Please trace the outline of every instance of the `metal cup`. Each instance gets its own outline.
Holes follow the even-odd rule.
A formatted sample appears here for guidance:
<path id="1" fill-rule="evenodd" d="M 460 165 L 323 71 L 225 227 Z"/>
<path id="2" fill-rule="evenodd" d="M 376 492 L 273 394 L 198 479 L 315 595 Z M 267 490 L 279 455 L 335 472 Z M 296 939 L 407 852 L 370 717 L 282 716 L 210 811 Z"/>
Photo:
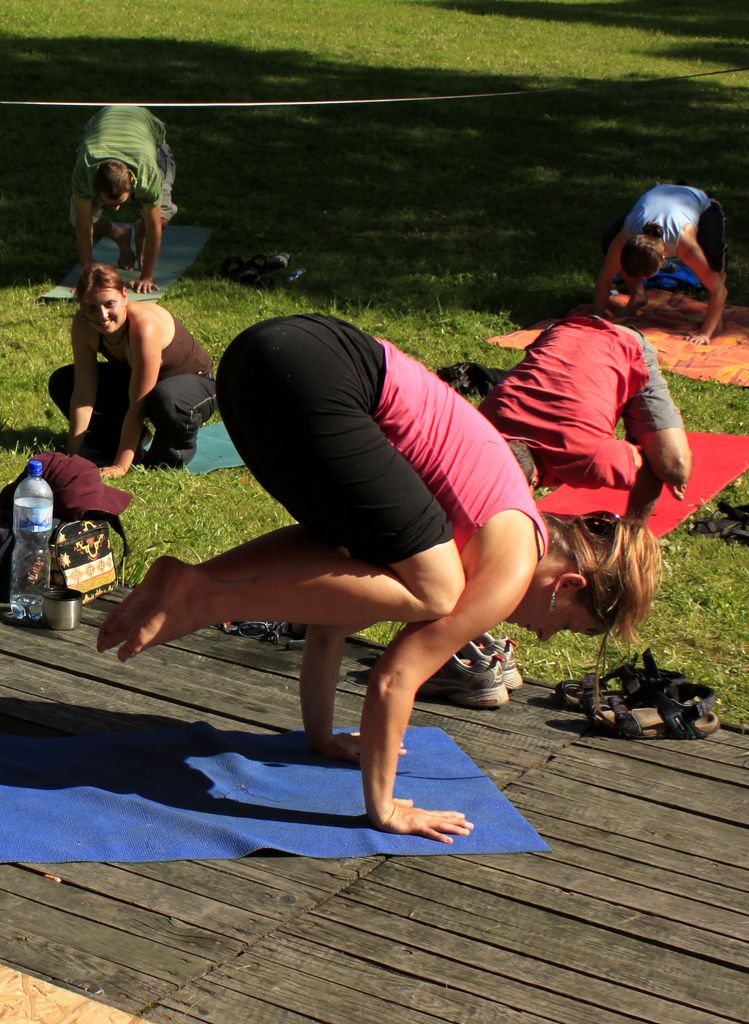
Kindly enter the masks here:
<path id="1" fill-rule="evenodd" d="M 83 600 L 83 594 L 79 591 L 62 587 L 49 587 L 42 592 L 43 604 L 43 614 L 45 623 L 48 628 L 54 630 L 71 630 L 79 625 Z"/>

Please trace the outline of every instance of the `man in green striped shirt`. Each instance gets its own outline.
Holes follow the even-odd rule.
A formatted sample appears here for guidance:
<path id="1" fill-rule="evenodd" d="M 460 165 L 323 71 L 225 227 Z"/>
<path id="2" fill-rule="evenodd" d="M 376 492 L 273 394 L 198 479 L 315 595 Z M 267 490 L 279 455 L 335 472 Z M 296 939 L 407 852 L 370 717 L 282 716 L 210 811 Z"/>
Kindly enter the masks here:
<path id="1" fill-rule="evenodd" d="M 71 219 L 74 225 L 80 263 L 82 267 L 92 262 L 93 244 L 99 237 L 110 237 L 119 248 L 118 266 L 131 270 L 138 263 L 141 276 L 131 285 L 136 292 L 149 293 L 159 289 L 153 279 L 161 244 L 162 231 L 177 209 L 171 196 L 175 167 L 171 151 L 165 140 L 165 126 L 145 108 L 134 106 L 108 106 L 98 111 L 87 124 L 78 150 L 72 178 Z M 142 215 L 135 225 L 135 252 L 131 243 L 132 225 L 115 222 L 105 215 L 106 208 L 117 210 L 130 198 L 142 204 Z"/>

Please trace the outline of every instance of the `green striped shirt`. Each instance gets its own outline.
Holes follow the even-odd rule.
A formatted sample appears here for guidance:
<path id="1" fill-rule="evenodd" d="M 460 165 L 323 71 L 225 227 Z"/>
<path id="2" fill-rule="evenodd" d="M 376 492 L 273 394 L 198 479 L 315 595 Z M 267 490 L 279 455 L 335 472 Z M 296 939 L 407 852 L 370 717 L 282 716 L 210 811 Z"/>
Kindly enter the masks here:
<path id="1" fill-rule="evenodd" d="M 124 163 L 133 174 L 134 182 L 132 197 L 147 205 L 157 206 L 161 203 L 162 181 L 156 158 L 157 147 L 165 140 L 165 126 L 145 108 L 135 106 L 121 107 L 109 106 L 101 109 L 87 124 L 83 139 L 78 149 L 72 177 L 73 197 L 81 199 L 96 199 L 93 180 L 98 165 L 106 160 L 115 159 Z"/>

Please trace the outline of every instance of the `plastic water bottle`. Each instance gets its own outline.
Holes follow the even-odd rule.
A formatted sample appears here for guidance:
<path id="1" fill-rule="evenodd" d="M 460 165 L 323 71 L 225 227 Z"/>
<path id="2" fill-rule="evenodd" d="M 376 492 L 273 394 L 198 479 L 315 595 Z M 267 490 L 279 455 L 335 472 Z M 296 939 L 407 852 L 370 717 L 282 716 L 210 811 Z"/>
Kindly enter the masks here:
<path id="1" fill-rule="evenodd" d="M 49 540 L 53 525 L 53 492 L 42 476 L 43 464 L 38 460 L 29 460 L 27 475 L 16 487 L 13 504 L 13 530 L 14 538 L 10 590 L 10 605 L 13 616 L 19 620 L 40 621 L 42 614 L 42 592 L 49 584 L 50 561 Z"/>

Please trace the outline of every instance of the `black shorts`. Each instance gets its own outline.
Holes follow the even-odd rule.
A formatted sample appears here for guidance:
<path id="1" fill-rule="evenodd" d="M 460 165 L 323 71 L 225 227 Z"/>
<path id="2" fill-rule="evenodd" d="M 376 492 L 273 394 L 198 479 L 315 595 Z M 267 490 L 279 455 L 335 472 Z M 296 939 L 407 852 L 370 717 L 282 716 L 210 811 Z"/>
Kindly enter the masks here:
<path id="1" fill-rule="evenodd" d="M 384 349 L 376 340 L 343 321 L 318 315 L 300 315 L 263 321 L 244 331 L 230 344 L 220 362 L 217 374 L 217 394 L 220 412 L 235 447 L 261 485 L 318 538 L 334 547 L 344 547 L 355 557 L 381 565 L 393 564 L 452 538 L 452 530 L 441 507 L 408 461 L 391 445 L 373 418 L 380 400 L 385 371 Z"/>

